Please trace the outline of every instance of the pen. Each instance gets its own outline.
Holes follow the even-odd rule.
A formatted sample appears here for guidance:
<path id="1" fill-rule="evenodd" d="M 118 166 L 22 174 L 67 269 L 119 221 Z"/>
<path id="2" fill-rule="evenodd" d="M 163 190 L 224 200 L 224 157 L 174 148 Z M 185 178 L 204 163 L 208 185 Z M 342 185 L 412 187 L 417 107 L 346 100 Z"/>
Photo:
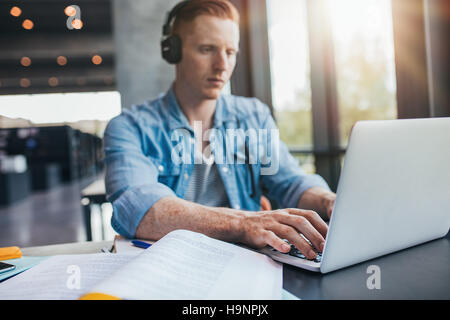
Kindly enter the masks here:
<path id="1" fill-rule="evenodd" d="M 101 251 L 104 253 L 112 253 L 114 248 L 114 244 L 111 248 L 112 249 L 108 249 L 107 247 L 102 248 Z"/>
<path id="2" fill-rule="evenodd" d="M 144 249 L 146 249 L 152 245 L 150 244 L 142 241 L 136 240 L 132 240 L 132 244 L 137 247 Z"/>

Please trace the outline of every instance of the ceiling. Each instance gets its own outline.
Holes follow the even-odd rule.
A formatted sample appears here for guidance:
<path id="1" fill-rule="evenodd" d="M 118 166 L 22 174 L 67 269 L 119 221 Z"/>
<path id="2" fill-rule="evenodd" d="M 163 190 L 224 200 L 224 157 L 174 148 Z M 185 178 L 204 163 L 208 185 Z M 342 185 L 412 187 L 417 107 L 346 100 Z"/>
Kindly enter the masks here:
<path id="1" fill-rule="evenodd" d="M 82 0 L 76 1 L 54 0 L 28 0 L 24 1 L 0 1 L 0 94 L 16 94 L 99 91 L 115 90 L 114 49 L 112 31 L 112 13 L 110 0 Z M 80 14 L 70 17 L 65 14 L 65 8 L 71 5 L 78 5 Z M 69 29 L 75 19 L 82 20 L 82 29 Z M 26 19 L 33 21 L 33 28 L 28 30 L 22 26 Z M 15 17 L 11 12 L 12 7 L 19 7 L 20 16 Z"/>

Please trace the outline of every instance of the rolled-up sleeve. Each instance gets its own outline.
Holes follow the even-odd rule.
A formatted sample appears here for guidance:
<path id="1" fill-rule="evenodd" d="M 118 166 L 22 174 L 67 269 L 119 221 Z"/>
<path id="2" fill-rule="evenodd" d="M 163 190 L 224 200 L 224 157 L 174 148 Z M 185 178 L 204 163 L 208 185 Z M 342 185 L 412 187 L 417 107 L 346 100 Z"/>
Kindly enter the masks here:
<path id="1" fill-rule="evenodd" d="M 107 196 L 107 200 L 112 203 L 113 209 L 113 215 L 111 221 L 112 227 L 120 234 L 129 238 L 134 238 L 138 225 L 148 210 L 161 198 L 171 196 L 176 197 L 175 193 L 167 186 L 158 182 L 158 171 L 156 165 L 144 153 L 141 139 L 140 129 L 134 118 L 124 113 L 110 121 L 105 131 L 104 140 L 104 145 L 106 172 L 105 181 Z"/>
<path id="2" fill-rule="evenodd" d="M 286 145 L 279 138 L 278 143 L 278 156 L 272 158 L 273 161 L 277 161 L 278 170 L 272 174 L 266 175 L 261 175 L 262 182 L 268 191 L 268 195 L 273 199 L 276 199 L 279 205 L 284 208 L 296 208 L 301 195 L 307 190 L 314 187 L 318 187 L 330 190 L 329 186 L 323 178 L 316 174 L 306 174 L 297 161 L 290 153 Z M 278 130 L 278 129 L 270 113 L 266 107 L 267 111 L 265 117 L 263 128 L 269 130 Z"/>

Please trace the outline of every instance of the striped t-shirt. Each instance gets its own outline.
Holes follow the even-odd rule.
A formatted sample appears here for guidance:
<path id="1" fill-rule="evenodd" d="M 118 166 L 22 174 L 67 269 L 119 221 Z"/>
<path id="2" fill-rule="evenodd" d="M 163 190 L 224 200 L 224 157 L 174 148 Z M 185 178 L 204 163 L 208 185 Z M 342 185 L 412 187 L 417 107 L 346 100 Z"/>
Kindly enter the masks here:
<path id="1" fill-rule="evenodd" d="M 202 162 L 199 164 L 195 164 L 194 169 L 190 178 L 189 186 L 185 194 L 184 199 L 188 201 L 212 207 L 229 207 L 229 201 L 217 166 L 214 160 L 214 156 L 212 154 L 208 159 L 205 155 L 197 153 L 196 156 L 196 160 L 202 159 L 196 163 Z"/>

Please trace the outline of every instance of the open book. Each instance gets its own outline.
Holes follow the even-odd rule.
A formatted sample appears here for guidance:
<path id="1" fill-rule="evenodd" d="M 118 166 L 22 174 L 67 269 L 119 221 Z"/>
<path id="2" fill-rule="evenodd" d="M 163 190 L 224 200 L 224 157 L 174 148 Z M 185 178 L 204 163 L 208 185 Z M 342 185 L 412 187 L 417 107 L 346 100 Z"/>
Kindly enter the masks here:
<path id="1" fill-rule="evenodd" d="M 191 231 L 178 230 L 168 234 L 148 248 L 137 253 L 104 253 L 77 255 L 65 255 L 49 257 L 38 265 L 0 284 L 0 299 L 46 299 L 50 300 L 69 299 L 132 299 L 201 300 L 205 299 L 216 300 L 241 299 L 245 300 L 262 299 L 269 300 L 282 298 L 282 265 L 262 254 Z"/>
<path id="2" fill-rule="evenodd" d="M 188 299 L 281 299 L 282 293 L 282 266 L 265 255 L 196 233 L 184 230 L 177 230 L 167 235 L 137 256 L 127 264 L 95 286 L 81 299 L 177 299 L 181 300 Z"/>

